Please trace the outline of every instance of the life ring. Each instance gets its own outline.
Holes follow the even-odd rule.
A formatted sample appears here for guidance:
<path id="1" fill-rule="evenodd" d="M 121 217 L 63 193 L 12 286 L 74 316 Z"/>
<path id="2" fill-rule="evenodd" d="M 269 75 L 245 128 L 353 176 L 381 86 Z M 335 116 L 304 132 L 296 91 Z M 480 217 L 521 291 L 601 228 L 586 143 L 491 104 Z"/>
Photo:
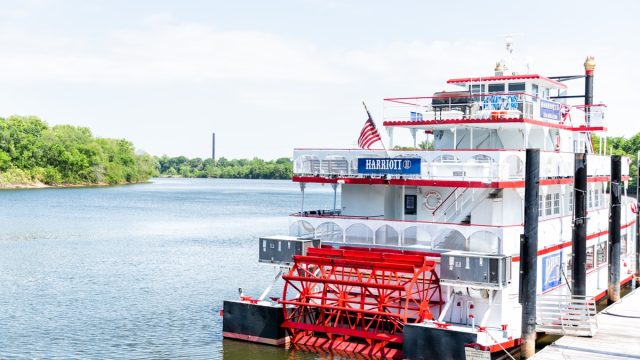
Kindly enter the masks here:
<path id="1" fill-rule="evenodd" d="M 631 211 L 635 214 L 639 213 L 638 212 L 637 203 L 636 201 L 632 201 L 630 205 L 631 205 Z"/>

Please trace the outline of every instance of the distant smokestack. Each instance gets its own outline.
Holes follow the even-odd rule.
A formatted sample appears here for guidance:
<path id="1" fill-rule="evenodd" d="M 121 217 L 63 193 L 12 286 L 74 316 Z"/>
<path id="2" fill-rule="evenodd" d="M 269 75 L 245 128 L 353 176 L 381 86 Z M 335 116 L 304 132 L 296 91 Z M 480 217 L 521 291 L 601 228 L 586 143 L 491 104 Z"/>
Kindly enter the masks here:
<path id="1" fill-rule="evenodd" d="M 216 158 L 215 153 L 215 133 L 216 132 L 212 133 L 212 153 L 211 157 L 214 162 Z"/>

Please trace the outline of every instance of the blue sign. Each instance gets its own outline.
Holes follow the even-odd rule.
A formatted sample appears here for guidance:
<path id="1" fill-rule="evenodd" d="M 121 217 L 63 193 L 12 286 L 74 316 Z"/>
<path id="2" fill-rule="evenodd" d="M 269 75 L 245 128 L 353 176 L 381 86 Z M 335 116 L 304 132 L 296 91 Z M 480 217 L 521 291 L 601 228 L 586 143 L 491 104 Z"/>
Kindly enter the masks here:
<path id="1" fill-rule="evenodd" d="M 560 121 L 561 117 L 560 110 L 560 104 L 553 102 L 540 99 L 540 117 L 544 119 Z"/>
<path id="2" fill-rule="evenodd" d="M 382 174 L 405 175 L 413 175 L 421 173 L 421 158 L 360 158 L 358 160 L 358 173 L 363 174 Z"/>
<path id="3" fill-rule="evenodd" d="M 562 262 L 562 252 L 560 251 L 553 254 L 546 256 L 542 258 L 542 291 L 544 292 L 557 286 L 561 284 Z"/>
<path id="4" fill-rule="evenodd" d="M 518 110 L 518 97 L 515 95 L 496 95 L 494 96 L 488 96 L 484 97 L 483 102 L 483 109 L 488 110 Z"/>

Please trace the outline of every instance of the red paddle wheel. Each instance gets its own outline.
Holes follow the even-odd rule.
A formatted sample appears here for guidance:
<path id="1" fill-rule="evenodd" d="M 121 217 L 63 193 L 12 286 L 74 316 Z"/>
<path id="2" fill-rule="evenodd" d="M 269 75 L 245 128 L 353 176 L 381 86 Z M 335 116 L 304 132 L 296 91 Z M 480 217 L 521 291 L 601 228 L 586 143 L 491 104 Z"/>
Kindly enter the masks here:
<path id="1" fill-rule="evenodd" d="M 441 304 L 439 280 L 435 272 L 435 263 L 422 254 L 384 249 L 347 249 L 315 248 L 309 250 L 307 256 L 294 256 L 294 263 L 288 275 L 284 275 L 285 285 L 282 303 L 285 307 L 285 321 L 282 325 L 290 330 L 292 342 L 296 345 L 321 347 L 333 350 L 354 352 L 376 356 L 392 357 L 401 355 L 403 324 L 420 322 L 431 319 L 440 312 Z"/>

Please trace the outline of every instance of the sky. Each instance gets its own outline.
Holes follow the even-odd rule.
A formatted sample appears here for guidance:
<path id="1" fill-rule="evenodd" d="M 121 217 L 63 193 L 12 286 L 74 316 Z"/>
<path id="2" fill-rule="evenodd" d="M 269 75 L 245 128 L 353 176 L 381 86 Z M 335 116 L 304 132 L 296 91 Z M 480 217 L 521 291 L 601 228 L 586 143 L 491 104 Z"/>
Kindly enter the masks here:
<path id="1" fill-rule="evenodd" d="M 443 89 L 448 78 L 492 75 L 496 62 L 504 56 L 504 34 L 514 35 L 514 64 L 530 64 L 530 71 L 547 76 L 582 74 L 585 57 L 592 54 L 596 59 L 594 99 L 608 104 L 607 121 L 611 136 L 628 136 L 640 131 L 637 103 L 640 59 L 640 1 L 513 1 L 367 1 L 345 0 L 254 1 L 138 0 L 0 0 L 0 118 L 12 115 L 36 115 L 51 125 L 66 124 L 89 127 L 96 136 L 131 139 L 138 150 L 155 155 L 211 157 L 211 132 L 216 132 L 217 157 L 273 159 L 292 156 L 293 148 L 354 148 L 366 116 L 361 103 L 365 100 L 376 123 L 382 124 L 384 97 L 427 96 Z M 583 94 L 582 82 L 570 82 L 571 94 Z"/>

